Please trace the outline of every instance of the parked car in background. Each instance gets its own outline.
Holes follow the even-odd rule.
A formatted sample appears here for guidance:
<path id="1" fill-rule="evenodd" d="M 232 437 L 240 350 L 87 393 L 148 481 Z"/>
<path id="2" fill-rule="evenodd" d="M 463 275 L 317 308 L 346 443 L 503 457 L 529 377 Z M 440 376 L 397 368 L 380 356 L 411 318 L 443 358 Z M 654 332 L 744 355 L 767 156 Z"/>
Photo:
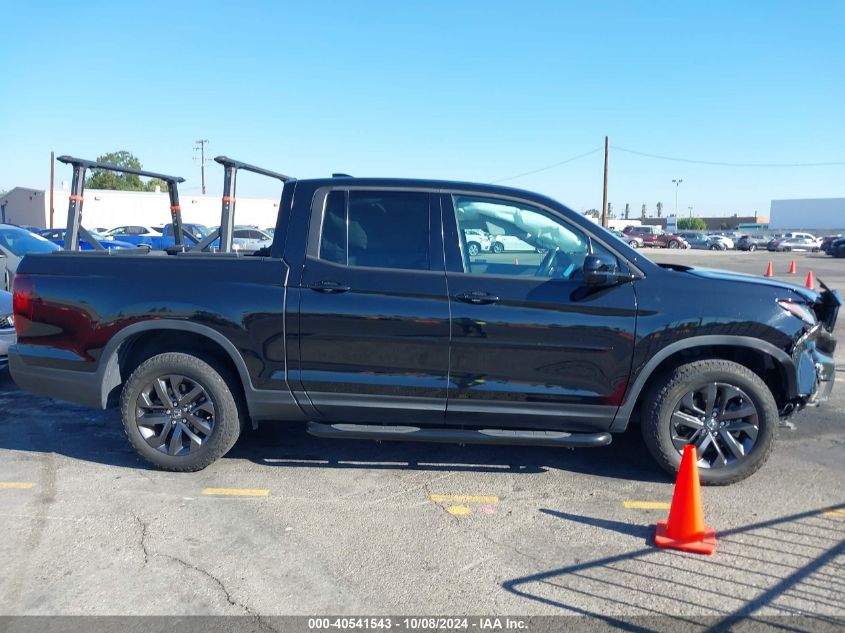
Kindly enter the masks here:
<path id="1" fill-rule="evenodd" d="M 0 290 L 0 370 L 5 369 L 8 365 L 8 350 L 16 341 L 13 313 L 13 302 L 11 293 L 4 290 Z"/>
<path id="2" fill-rule="evenodd" d="M 162 250 L 175 245 L 175 240 L 171 223 L 160 227 L 136 225 L 128 225 L 115 228 L 107 232 L 106 236 L 111 239 L 117 237 L 121 241 L 137 245 L 146 245 L 153 249 Z M 209 231 L 204 225 L 192 223 L 182 223 L 183 228 L 200 240 L 207 236 Z"/>
<path id="3" fill-rule="evenodd" d="M 771 234 L 744 234 L 736 241 L 735 246 L 737 250 L 750 251 L 755 251 L 759 249 L 765 249 L 770 241 L 774 239 Z"/>
<path id="4" fill-rule="evenodd" d="M 819 242 L 815 238 L 807 237 L 793 237 L 789 238 L 785 237 L 783 238 L 777 238 L 773 240 L 767 245 L 767 250 L 775 252 L 788 252 L 792 251 L 815 252 L 820 252 Z"/>
<path id="5" fill-rule="evenodd" d="M 114 228 L 104 233 L 105 237 L 137 245 L 145 244 L 154 249 L 162 249 L 162 232 L 151 227 L 139 225 L 127 225 Z"/>
<path id="6" fill-rule="evenodd" d="M 707 236 L 709 239 L 718 241 L 722 243 L 727 249 L 732 250 L 735 248 L 735 244 L 734 240 L 730 237 L 722 234 L 708 234 Z"/>
<path id="7" fill-rule="evenodd" d="M 783 234 L 783 238 L 803 238 L 811 240 L 817 240 L 818 238 L 812 234 L 803 232 L 787 232 Z"/>
<path id="8" fill-rule="evenodd" d="M 268 246 L 272 243 L 273 238 L 262 230 L 252 226 L 235 226 L 233 232 L 233 245 L 235 249 L 245 252 L 253 252 Z"/>
<path id="9" fill-rule="evenodd" d="M 628 235 L 618 230 L 611 230 L 611 232 L 631 247 L 636 249 L 643 247 L 643 239 L 634 235 Z"/>
<path id="10" fill-rule="evenodd" d="M 271 236 L 274 236 L 275 232 L 275 228 L 266 228 L 265 227 L 264 232 Z"/>
<path id="11" fill-rule="evenodd" d="M 670 233 L 666 233 L 661 227 L 651 226 L 628 226 L 623 231 L 624 235 L 639 237 L 643 242 L 644 246 L 667 248 L 675 249 L 680 248 L 688 248 L 689 245 L 680 236 Z"/>
<path id="12" fill-rule="evenodd" d="M 821 241 L 819 245 L 820 251 L 830 254 L 830 249 L 833 243 L 843 237 L 842 233 L 841 234 L 833 235 L 825 236 Z"/>
<path id="13" fill-rule="evenodd" d="M 475 256 L 484 251 L 490 251 L 493 242 L 489 233 L 480 229 L 465 229 L 464 234 L 466 241 L 466 245 L 467 253 L 471 256 Z"/>
<path id="14" fill-rule="evenodd" d="M 514 252 L 536 252 L 541 253 L 546 251 L 540 247 L 536 247 L 529 243 L 513 235 L 500 234 L 491 236 L 492 243 L 490 249 L 493 253 Z"/>
<path id="15" fill-rule="evenodd" d="M 24 255 L 31 253 L 47 253 L 60 250 L 59 246 L 35 233 L 16 226 L 0 224 L 0 289 L 11 290 L 13 279 L 18 266 Z"/>
<path id="16" fill-rule="evenodd" d="M 686 241 L 691 249 L 706 250 L 715 250 L 713 251 L 726 250 L 728 248 L 724 242 L 702 233 L 692 232 L 682 232 L 677 234 Z"/>
<path id="17" fill-rule="evenodd" d="M 92 233 L 93 238 L 106 249 L 127 249 L 136 248 L 138 245 L 123 241 L 115 240 L 98 233 Z M 47 229 L 41 231 L 40 235 L 56 244 L 63 249 L 64 246 L 64 237 L 67 229 Z M 79 241 L 81 250 L 94 250 L 93 246 L 80 237 Z"/>
<path id="18" fill-rule="evenodd" d="M 834 257 L 839 258 L 845 258 L 845 237 L 843 237 L 831 243 L 828 250 L 828 254 Z"/>

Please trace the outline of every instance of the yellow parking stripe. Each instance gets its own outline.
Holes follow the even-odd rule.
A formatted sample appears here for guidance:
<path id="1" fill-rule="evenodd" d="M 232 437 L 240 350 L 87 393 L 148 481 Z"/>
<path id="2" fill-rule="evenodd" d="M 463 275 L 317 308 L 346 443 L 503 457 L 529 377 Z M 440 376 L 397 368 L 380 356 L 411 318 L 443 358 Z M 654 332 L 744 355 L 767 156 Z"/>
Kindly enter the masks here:
<path id="1" fill-rule="evenodd" d="M 670 504 L 665 502 L 643 501 L 624 501 L 623 506 L 628 509 L 670 509 Z"/>
<path id="2" fill-rule="evenodd" d="M 271 490 L 267 489 L 250 489 L 228 488 L 205 488 L 202 492 L 203 495 L 219 496 L 267 496 Z"/>
<path id="3" fill-rule="evenodd" d="M 453 506 L 449 506 L 445 509 L 448 513 L 454 516 L 463 516 L 467 515 L 471 513 L 471 509 L 469 507 L 460 505 L 455 505 Z"/>
<path id="4" fill-rule="evenodd" d="M 500 499 L 495 496 L 483 496 L 461 495 L 451 495 L 431 494 L 428 499 L 433 502 L 464 503 L 497 503 Z"/>
<path id="5" fill-rule="evenodd" d="M 0 482 L 0 489 L 29 489 L 34 487 L 36 483 L 30 482 L 16 482 L 13 481 L 9 482 Z"/>
<path id="6" fill-rule="evenodd" d="M 845 509 L 837 509 L 835 510 L 823 512 L 823 516 L 845 517 Z"/>

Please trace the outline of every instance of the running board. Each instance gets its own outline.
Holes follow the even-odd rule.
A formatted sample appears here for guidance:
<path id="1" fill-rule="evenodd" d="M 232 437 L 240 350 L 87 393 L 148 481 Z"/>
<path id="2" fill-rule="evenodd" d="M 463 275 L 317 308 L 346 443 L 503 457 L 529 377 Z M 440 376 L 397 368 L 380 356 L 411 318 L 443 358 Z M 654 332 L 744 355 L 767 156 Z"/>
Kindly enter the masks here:
<path id="1" fill-rule="evenodd" d="M 469 430 L 454 428 L 423 428 L 412 426 L 392 426 L 342 423 L 328 424 L 309 422 L 306 429 L 309 434 L 322 438 L 433 442 L 471 444 L 523 445 L 569 447 L 596 447 L 605 446 L 611 443 L 611 434 L 607 432 L 593 433 L 571 433 L 559 431 L 513 430 L 491 429 Z"/>

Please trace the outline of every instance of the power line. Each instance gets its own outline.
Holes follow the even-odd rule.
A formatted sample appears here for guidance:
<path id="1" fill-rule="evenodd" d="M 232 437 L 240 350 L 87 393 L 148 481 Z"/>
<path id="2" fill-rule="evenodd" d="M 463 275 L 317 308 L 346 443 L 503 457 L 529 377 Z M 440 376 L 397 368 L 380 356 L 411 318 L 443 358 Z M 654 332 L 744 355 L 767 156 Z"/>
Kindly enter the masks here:
<path id="1" fill-rule="evenodd" d="M 494 184 L 508 181 L 534 174 L 549 170 L 585 157 L 600 151 L 604 148 L 598 147 L 589 151 L 556 163 L 550 165 L 526 172 L 500 179 L 491 181 L 491 184 Z"/>
<path id="2" fill-rule="evenodd" d="M 655 159 L 677 162 L 717 166 L 736 167 L 753 167 L 776 168 L 807 167 L 840 166 L 845 165 L 845 161 L 820 162 L 810 163 L 741 163 L 680 158 L 648 153 L 624 148 L 613 145 L 613 149 L 624 152 Z"/>

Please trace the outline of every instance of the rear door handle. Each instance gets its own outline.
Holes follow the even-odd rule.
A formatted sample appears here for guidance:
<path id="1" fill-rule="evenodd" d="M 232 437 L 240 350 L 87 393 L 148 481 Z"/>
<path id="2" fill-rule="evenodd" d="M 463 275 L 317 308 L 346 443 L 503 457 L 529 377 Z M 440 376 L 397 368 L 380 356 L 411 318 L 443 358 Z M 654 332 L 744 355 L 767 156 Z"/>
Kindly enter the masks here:
<path id="1" fill-rule="evenodd" d="M 468 291 L 455 295 L 455 299 L 468 303 L 479 305 L 493 304 L 499 301 L 499 297 L 488 292 L 484 291 Z"/>
<path id="2" fill-rule="evenodd" d="M 340 282 L 328 280 L 323 280 L 309 286 L 313 290 L 325 293 L 341 293 L 349 291 L 352 287 L 340 283 Z"/>

